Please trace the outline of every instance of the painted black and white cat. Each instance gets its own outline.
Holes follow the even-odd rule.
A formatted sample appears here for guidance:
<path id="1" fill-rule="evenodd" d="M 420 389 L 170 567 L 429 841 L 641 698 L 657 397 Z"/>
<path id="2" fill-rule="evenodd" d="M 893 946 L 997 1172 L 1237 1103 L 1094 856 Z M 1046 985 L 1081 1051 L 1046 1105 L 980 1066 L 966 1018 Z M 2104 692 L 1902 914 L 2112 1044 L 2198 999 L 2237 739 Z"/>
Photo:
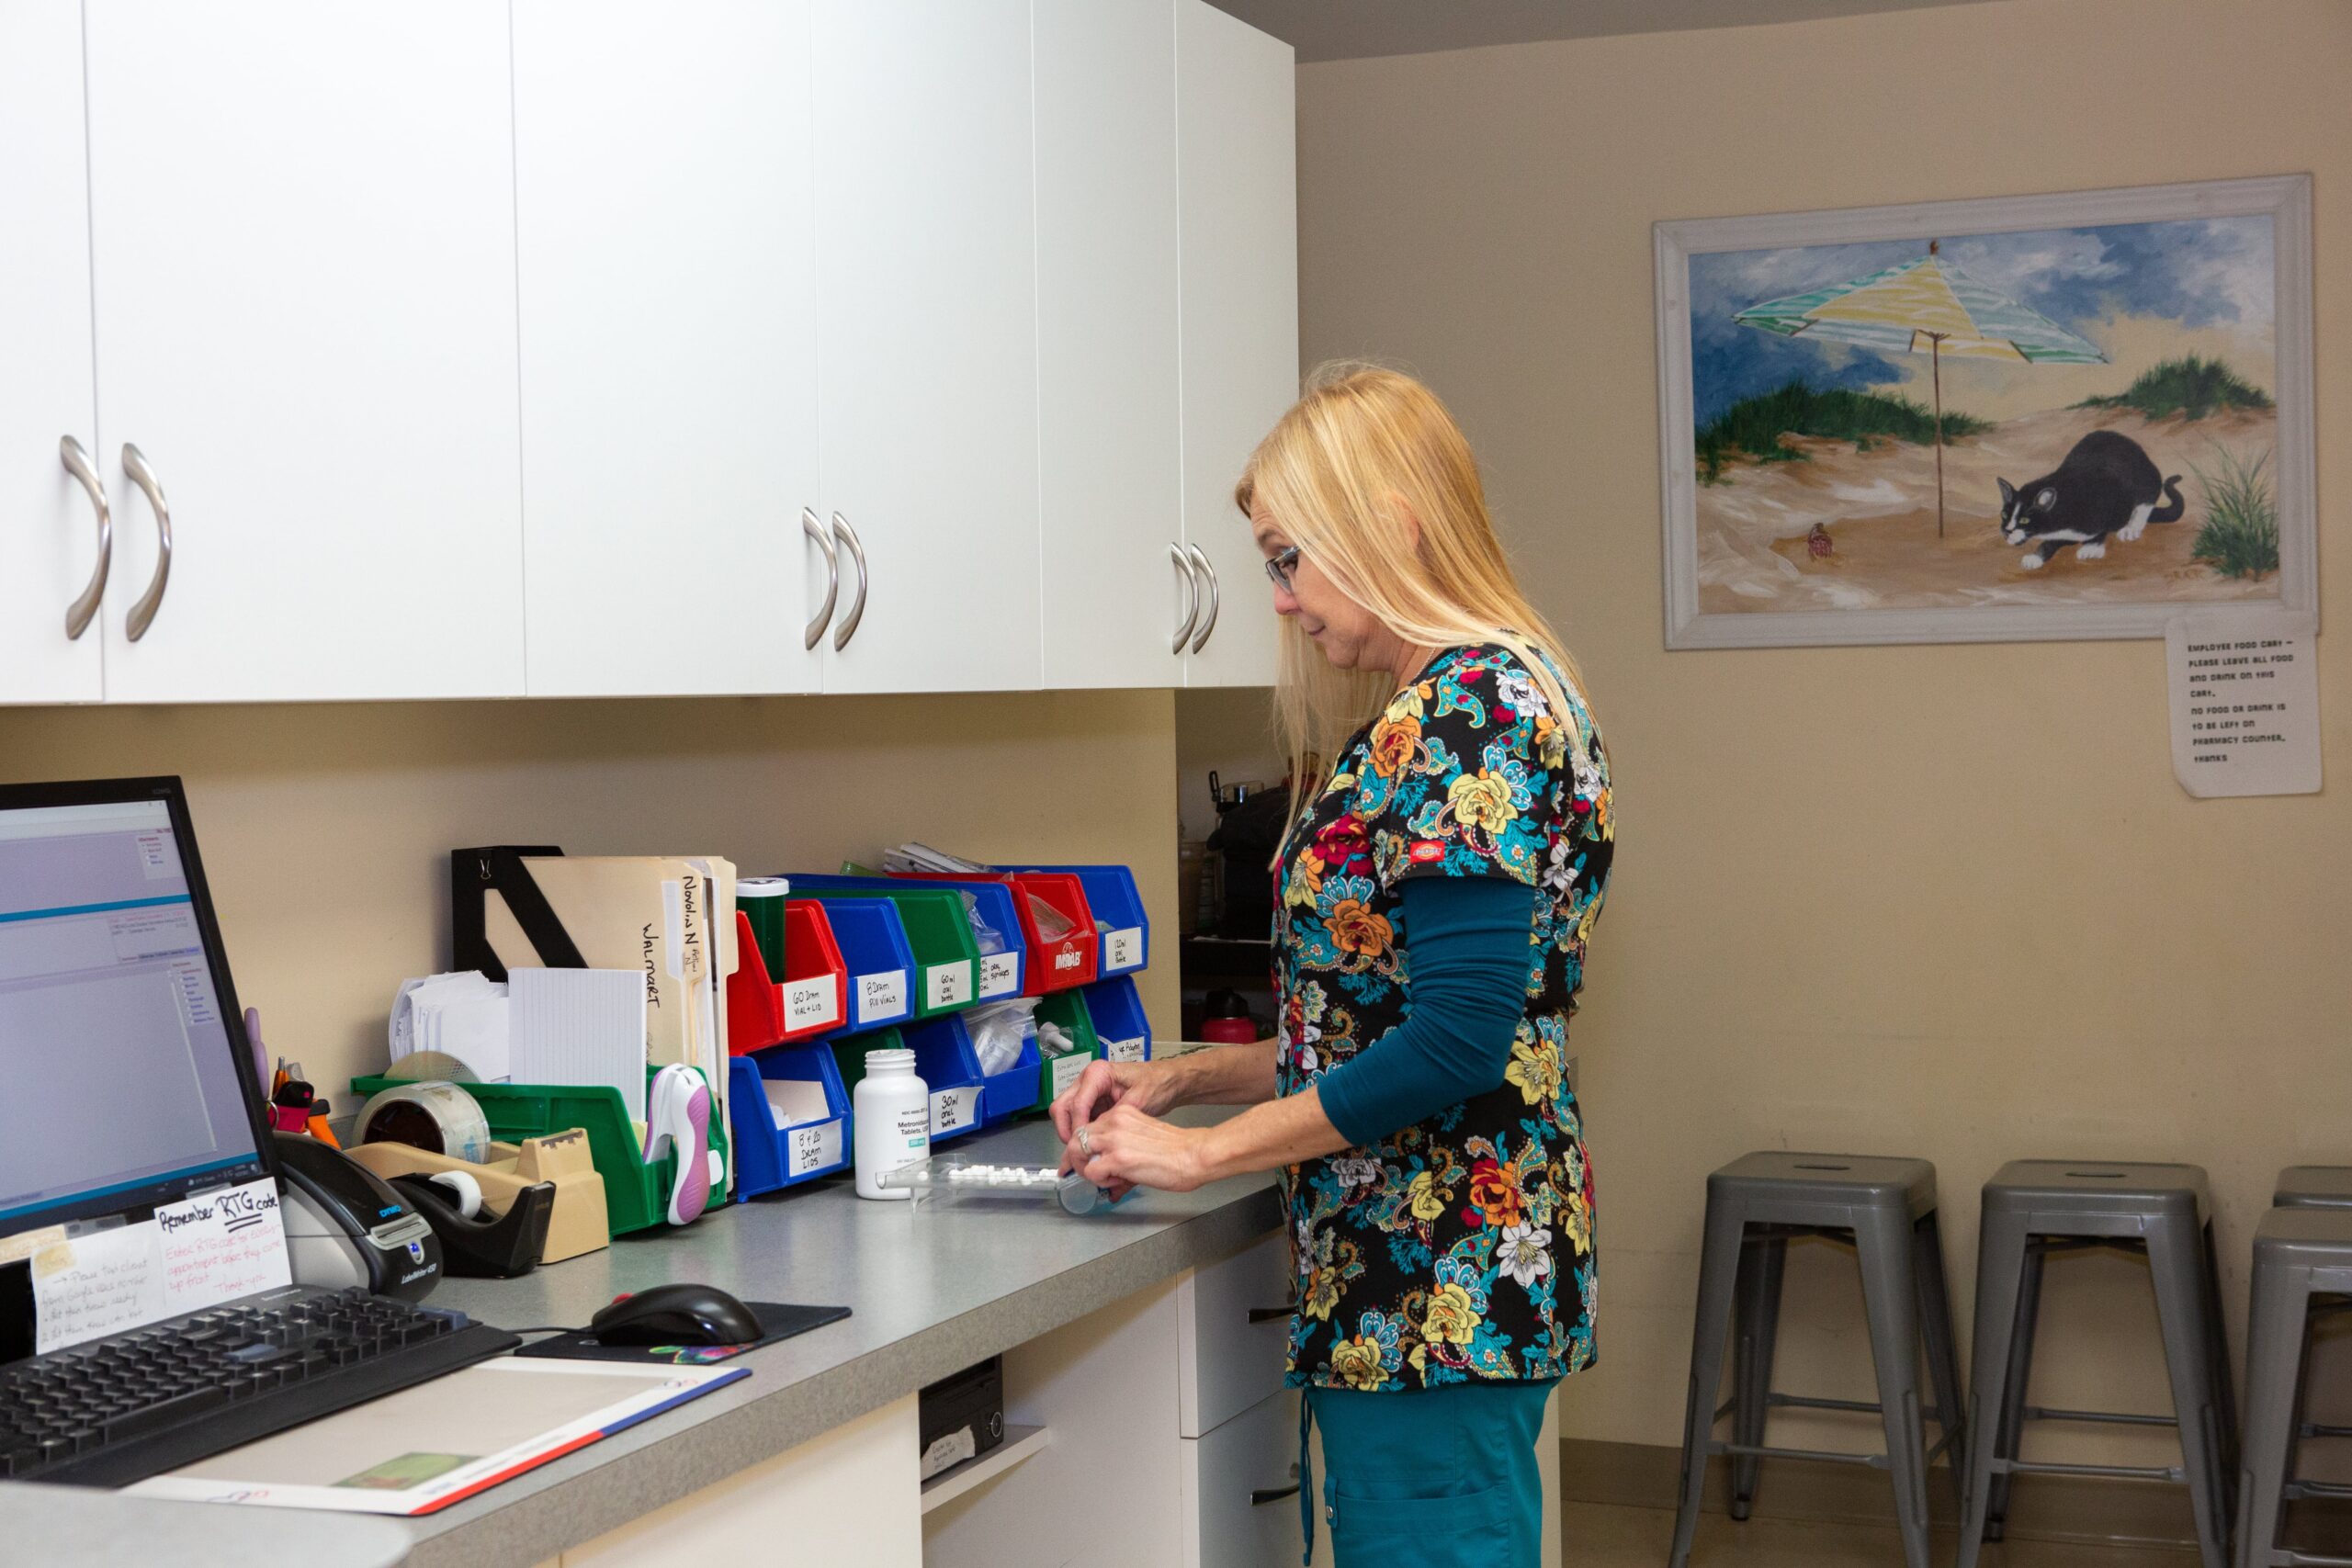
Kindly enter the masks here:
<path id="1" fill-rule="evenodd" d="M 2021 562 L 2028 570 L 2042 567 L 2064 544 L 2076 544 L 2081 560 L 2103 558 L 2110 535 L 2125 541 L 2136 540 L 2149 523 L 2173 523 L 2185 513 L 2178 475 L 2164 477 L 2138 443 L 2114 431 L 2098 430 L 2083 436 L 2054 471 L 2020 488 L 1997 479 L 2002 499 L 2002 527 L 2008 545 L 2033 545 Z"/>

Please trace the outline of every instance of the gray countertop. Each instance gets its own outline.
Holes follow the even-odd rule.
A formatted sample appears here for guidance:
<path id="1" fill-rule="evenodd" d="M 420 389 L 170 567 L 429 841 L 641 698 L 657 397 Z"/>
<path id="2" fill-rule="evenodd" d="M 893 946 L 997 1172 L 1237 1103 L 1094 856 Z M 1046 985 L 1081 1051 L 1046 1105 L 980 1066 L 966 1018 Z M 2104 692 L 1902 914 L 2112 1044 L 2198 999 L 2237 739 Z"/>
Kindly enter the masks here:
<path id="1" fill-rule="evenodd" d="M 725 1364 L 749 1366 L 753 1376 L 426 1519 L 409 1523 L 416 1567 L 525 1568 L 765 1460 L 942 1377 L 1188 1269 L 1234 1253 L 1278 1225 L 1277 1201 L 1269 1177 L 1253 1175 L 1182 1194 L 1141 1190 L 1112 1211 L 1074 1219 L 1051 1201 L 994 1200 L 935 1206 L 858 1200 L 843 1179 L 736 1204 L 685 1229 L 620 1237 L 613 1247 L 509 1281 L 449 1280 L 432 1298 L 499 1325 L 581 1325 L 616 1294 L 676 1280 L 715 1284 L 744 1299 L 851 1306 L 854 1315 Z M 1061 1151 L 1049 1123 L 1033 1121 L 972 1134 L 939 1147 L 1002 1162 L 1052 1163 Z M 1179 1122 L 1212 1122 L 1229 1111 L 1178 1112 Z"/>
<path id="2" fill-rule="evenodd" d="M 393 1568 L 410 1560 L 411 1536 L 398 1522 L 347 1515 L 133 1498 L 88 1488 L 0 1483 L 0 1538 L 30 1550 L 28 1557 L 3 1556 L 51 1568 L 256 1568 L 270 1564 L 304 1564 L 311 1568 Z"/>

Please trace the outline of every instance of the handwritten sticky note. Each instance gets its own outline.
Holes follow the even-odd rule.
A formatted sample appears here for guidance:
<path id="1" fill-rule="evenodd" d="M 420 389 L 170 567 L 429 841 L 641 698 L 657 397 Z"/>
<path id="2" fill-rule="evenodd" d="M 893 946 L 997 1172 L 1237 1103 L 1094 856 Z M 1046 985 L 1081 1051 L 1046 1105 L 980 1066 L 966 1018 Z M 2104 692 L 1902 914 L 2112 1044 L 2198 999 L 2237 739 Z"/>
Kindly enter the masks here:
<path id="1" fill-rule="evenodd" d="M 218 1190 L 155 1209 L 164 1304 L 171 1314 L 198 1311 L 234 1297 L 290 1283 L 290 1272 L 277 1190 L 274 1181 L 265 1179 L 240 1186 Z"/>
<path id="2" fill-rule="evenodd" d="M 32 1269 L 37 1318 L 36 1350 L 43 1353 L 94 1338 L 117 1329 L 155 1320 L 164 1314 L 163 1286 L 155 1251 L 156 1227 L 142 1223 L 54 1241 L 33 1255 Z"/>

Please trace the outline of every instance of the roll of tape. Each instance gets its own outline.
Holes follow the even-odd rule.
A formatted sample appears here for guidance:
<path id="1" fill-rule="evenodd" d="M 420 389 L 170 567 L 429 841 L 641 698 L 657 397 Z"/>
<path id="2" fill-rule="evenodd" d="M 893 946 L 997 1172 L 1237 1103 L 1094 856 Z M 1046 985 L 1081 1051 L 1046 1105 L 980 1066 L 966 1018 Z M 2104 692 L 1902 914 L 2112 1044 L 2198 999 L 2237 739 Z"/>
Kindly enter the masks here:
<path id="1" fill-rule="evenodd" d="M 492 1137 L 480 1104 L 457 1085 L 440 1080 L 393 1085 L 374 1095 L 362 1106 L 356 1122 L 356 1142 L 395 1142 L 476 1164 L 487 1160 Z"/>
<path id="2" fill-rule="evenodd" d="M 461 1218 L 471 1220 L 482 1212 L 483 1201 L 481 1186 L 474 1177 L 465 1171 L 446 1171 L 434 1174 L 428 1179 L 431 1183 L 447 1189 L 452 1194 Z"/>

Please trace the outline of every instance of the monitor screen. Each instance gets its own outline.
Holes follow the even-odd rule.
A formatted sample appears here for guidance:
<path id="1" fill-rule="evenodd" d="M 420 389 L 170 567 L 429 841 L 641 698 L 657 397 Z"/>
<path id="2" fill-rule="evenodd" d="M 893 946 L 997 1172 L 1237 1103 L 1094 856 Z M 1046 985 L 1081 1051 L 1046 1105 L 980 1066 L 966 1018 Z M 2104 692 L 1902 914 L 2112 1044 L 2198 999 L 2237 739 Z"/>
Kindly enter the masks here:
<path id="1" fill-rule="evenodd" d="M 206 1188 L 254 1179 L 275 1169 L 263 1146 L 257 1086 L 175 779 L 77 785 L 0 787 L 0 1235 L 98 1215 L 137 1212 Z"/>

